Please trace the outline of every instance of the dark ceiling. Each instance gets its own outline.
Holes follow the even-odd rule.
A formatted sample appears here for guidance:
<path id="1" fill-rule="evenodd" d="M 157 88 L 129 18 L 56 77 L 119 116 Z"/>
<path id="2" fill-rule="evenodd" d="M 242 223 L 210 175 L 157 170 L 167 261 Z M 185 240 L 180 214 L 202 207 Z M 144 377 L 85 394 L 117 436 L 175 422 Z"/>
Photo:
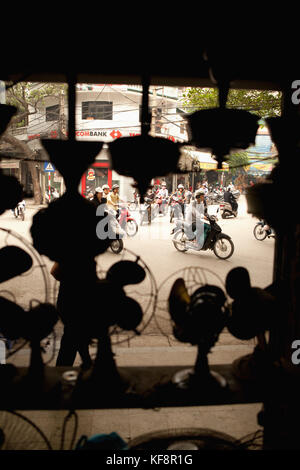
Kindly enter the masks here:
<path id="1" fill-rule="evenodd" d="M 209 68 L 213 67 L 215 76 L 225 76 L 231 80 L 231 87 L 236 88 L 280 89 L 293 80 L 300 79 L 299 69 L 297 61 L 288 59 L 285 47 L 277 47 L 275 43 L 269 47 L 267 43 L 260 47 L 256 44 L 243 47 L 242 51 L 225 43 L 221 46 L 215 47 L 201 47 L 196 44 L 182 49 L 171 48 L 168 52 L 162 43 L 159 49 L 156 42 L 153 48 L 146 53 L 132 50 L 128 51 L 116 46 L 97 48 L 60 48 L 52 47 L 48 54 L 23 54 L 20 50 L 18 55 L 11 54 L 9 50 L 2 50 L 0 79 L 8 81 L 67 81 L 73 72 L 76 76 L 76 81 L 86 83 L 142 83 L 142 75 L 149 73 L 151 84 L 158 84 L 174 86 L 214 86 L 209 73 Z M 206 50 L 209 62 L 203 57 Z"/>

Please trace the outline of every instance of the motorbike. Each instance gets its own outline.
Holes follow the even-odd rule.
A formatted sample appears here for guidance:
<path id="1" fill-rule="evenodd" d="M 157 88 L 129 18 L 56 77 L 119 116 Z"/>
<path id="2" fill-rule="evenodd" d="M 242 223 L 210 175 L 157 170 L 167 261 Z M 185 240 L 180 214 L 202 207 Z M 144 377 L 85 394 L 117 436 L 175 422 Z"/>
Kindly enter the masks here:
<path id="1" fill-rule="evenodd" d="M 122 229 L 126 232 L 129 237 L 133 237 L 137 233 L 138 229 L 138 225 L 134 218 L 132 217 L 130 213 L 127 205 L 120 205 L 120 214 L 118 218 L 118 221 Z"/>
<path id="2" fill-rule="evenodd" d="M 225 219 L 232 216 L 235 217 L 237 217 L 238 211 L 239 210 L 233 211 L 232 206 L 229 202 L 221 202 L 220 205 L 221 216 L 224 220 Z"/>
<path id="3" fill-rule="evenodd" d="M 230 258 L 234 251 L 234 244 L 230 236 L 222 232 L 221 228 L 217 223 L 217 216 L 207 214 L 206 216 L 210 224 L 204 223 L 204 237 L 205 235 L 204 243 L 202 247 L 196 242 L 189 240 L 185 234 L 189 232 L 190 226 L 188 223 L 178 219 L 175 226 L 171 232 L 174 235 L 172 240 L 176 249 L 181 252 L 185 252 L 189 250 L 201 251 L 212 250 L 217 257 L 224 260 Z"/>
<path id="4" fill-rule="evenodd" d="M 164 198 L 158 197 L 155 199 L 155 203 L 158 204 L 159 212 L 159 214 L 164 215 L 162 216 L 166 215 L 168 206 L 168 198 Z"/>
<path id="5" fill-rule="evenodd" d="M 224 201 L 223 196 L 223 192 L 220 190 L 212 189 L 206 196 L 206 200 L 208 205 L 218 204 Z"/>
<path id="6" fill-rule="evenodd" d="M 179 201 L 178 197 L 174 196 L 173 196 L 170 202 L 170 222 L 171 224 L 174 218 L 182 219 L 183 217 L 182 209 L 180 204 Z"/>
<path id="7" fill-rule="evenodd" d="M 238 199 L 240 195 L 240 191 L 236 189 L 237 190 L 232 190 L 232 193 L 236 200 L 238 200 Z"/>
<path id="8" fill-rule="evenodd" d="M 273 229 L 263 220 L 260 220 L 255 226 L 253 230 L 254 237 L 258 240 L 261 241 L 265 240 L 267 238 L 275 238 L 275 233 Z"/>
<path id="9" fill-rule="evenodd" d="M 115 215 L 116 214 L 109 210 L 107 212 L 107 216 L 109 220 L 110 229 L 114 235 L 114 237 L 110 245 L 110 248 L 113 253 L 118 254 L 123 250 L 124 246 L 123 237 L 125 236 L 125 232 L 121 227 Z"/>
<path id="10" fill-rule="evenodd" d="M 150 198 L 146 196 L 144 198 L 144 204 L 140 204 L 140 225 L 143 225 L 144 222 L 148 222 L 148 224 L 151 223 L 158 214 L 159 208 L 158 204 Z"/>
<path id="11" fill-rule="evenodd" d="M 25 218 L 25 203 L 23 201 L 18 203 L 13 212 L 14 212 L 15 219 L 16 218 L 20 217 L 23 222 Z"/>

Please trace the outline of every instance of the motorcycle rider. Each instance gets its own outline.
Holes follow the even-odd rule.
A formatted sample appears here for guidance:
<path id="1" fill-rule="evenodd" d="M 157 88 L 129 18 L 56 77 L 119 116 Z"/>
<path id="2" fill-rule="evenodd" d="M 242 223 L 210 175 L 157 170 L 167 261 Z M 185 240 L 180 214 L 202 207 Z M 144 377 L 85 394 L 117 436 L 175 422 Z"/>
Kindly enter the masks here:
<path id="1" fill-rule="evenodd" d="M 108 184 L 104 184 L 102 187 L 103 193 L 103 197 L 107 199 L 108 195 L 110 192 L 110 186 Z"/>
<path id="2" fill-rule="evenodd" d="M 195 192 L 195 200 L 191 202 L 187 210 L 186 215 L 186 221 L 188 224 L 189 229 L 187 230 L 185 234 L 190 241 L 194 241 L 201 249 L 205 240 L 205 227 L 203 219 L 208 220 L 206 216 L 207 214 L 207 204 L 205 198 L 205 194 L 204 190 L 200 189 Z"/>
<path id="3" fill-rule="evenodd" d="M 92 200 L 92 203 L 97 207 L 101 204 L 105 204 L 107 199 L 103 198 L 103 191 L 101 187 L 97 187 L 95 190 L 95 192 L 94 196 Z"/>
<path id="4" fill-rule="evenodd" d="M 185 204 L 185 193 L 183 184 L 179 184 L 177 190 L 171 195 L 170 200 L 171 202 L 173 198 L 177 198 L 177 201 L 181 209 L 181 211 L 184 218 L 184 212 L 185 212 L 184 208 Z M 180 214 L 176 214 L 176 215 L 178 218 Z M 179 206 L 176 206 L 176 210 L 177 208 Z"/>
<path id="5" fill-rule="evenodd" d="M 165 210 L 165 207 L 167 203 L 168 197 L 168 190 L 166 186 L 166 182 L 162 182 L 161 184 L 161 188 L 157 191 L 156 196 L 156 198 L 161 199 L 161 204 L 159 204 L 159 214 L 163 215 Z"/>
<path id="6" fill-rule="evenodd" d="M 148 206 L 147 207 L 148 219 L 148 223 L 151 224 L 152 216 L 151 211 L 152 213 L 152 204 L 155 198 L 155 194 L 153 191 L 153 186 L 148 188 L 145 198 L 145 202 Z"/>
<path id="7" fill-rule="evenodd" d="M 186 204 L 190 204 L 193 195 L 191 189 L 187 188 L 185 191 L 185 202 Z"/>
<path id="8" fill-rule="evenodd" d="M 227 188 L 224 193 L 224 202 L 226 202 L 230 204 L 233 212 L 237 212 L 238 208 L 238 204 L 236 200 L 231 191 L 230 187 L 227 187 Z"/>
<path id="9" fill-rule="evenodd" d="M 119 195 L 119 186 L 118 184 L 114 184 L 111 191 L 107 196 L 107 205 L 108 209 L 114 211 L 116 214 L 117 219 L 119 216 L 119 203 L 122 202 Z"/>

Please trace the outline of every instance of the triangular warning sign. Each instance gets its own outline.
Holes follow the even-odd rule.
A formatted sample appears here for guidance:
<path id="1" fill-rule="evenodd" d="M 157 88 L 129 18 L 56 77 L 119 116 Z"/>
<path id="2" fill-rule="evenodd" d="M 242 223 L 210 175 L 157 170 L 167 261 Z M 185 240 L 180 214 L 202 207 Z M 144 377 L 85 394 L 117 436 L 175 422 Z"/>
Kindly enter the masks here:
<path id="1" fill-rule="evenodd" d="M 45 171 L 53 171 L 54 169 L 51 163 L 49 162 L 45 168 Z"/>

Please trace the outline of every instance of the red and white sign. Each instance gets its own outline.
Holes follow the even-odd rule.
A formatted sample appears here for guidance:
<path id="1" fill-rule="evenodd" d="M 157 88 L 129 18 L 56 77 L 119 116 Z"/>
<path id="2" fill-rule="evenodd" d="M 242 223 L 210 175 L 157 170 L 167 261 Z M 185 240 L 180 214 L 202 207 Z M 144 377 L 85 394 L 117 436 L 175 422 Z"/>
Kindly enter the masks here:
<path id="1" fill-rule="evenodd" d="M 90 182 L 91 181 L 95 180 L 95 173 L 94 168 L 93 170 L 92 168 L 88 170 L 87 178 Z"/>
<path id="2" fill-rule="evenodd" d="M 110 136 L 114 139 L 119 138 L 123 135 L 122 134 L 119 130 L 113 130 L 110 134 Z"/>

